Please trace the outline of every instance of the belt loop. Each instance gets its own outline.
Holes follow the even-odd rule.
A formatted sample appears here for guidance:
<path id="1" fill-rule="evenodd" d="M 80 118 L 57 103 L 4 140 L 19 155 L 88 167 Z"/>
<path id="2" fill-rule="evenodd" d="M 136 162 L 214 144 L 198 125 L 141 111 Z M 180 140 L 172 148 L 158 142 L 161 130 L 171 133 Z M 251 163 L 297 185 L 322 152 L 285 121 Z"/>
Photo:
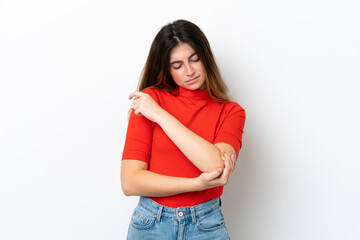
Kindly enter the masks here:
<path id="1" fill-rule="evenodd" d="M 191 216 L 193 224 L 195 224 L 197 220 L 196 217 L 195 211 L 194 207 L 192 207 L 190 208 L 191 212 Z"/>
<path id="2" fill-rule="evenodd" d="M 163 208 L 163 206 L 160 206 L 157 213 L 156 218 L 157 221 L 160 222 Z"/>
<path id="3" fill-rule="evenodd" d="M 221 197 L 219 197 L 219 204 L 220 208 L 222 204 L 221 200 Z"/>

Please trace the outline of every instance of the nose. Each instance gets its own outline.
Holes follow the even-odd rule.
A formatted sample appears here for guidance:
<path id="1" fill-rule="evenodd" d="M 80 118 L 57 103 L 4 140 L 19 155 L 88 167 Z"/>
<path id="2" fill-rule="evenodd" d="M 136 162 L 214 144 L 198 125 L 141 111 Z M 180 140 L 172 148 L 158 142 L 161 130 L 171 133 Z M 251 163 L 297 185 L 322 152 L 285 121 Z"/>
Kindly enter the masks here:
<path id="1" fill-rule="evenodd" d="M 186 71 L 186 75 L 189 76 L 193 76 L 195 72 L 195 71 L 192 65 L 190 64 L 192 63 L 187 63 L 189 64 L 185 64 Z"/>

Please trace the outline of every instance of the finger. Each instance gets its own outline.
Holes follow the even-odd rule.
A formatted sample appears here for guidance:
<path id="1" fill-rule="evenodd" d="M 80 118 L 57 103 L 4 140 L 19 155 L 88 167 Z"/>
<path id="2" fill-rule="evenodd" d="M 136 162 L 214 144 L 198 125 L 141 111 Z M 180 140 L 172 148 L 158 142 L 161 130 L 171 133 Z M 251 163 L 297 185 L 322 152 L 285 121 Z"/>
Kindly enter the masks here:
<path id="1" fill-rule="evenodd" d="M 135 91 L 131 93 L 130 92 L 129 99 L 132 99 L 134 97 L 140 97 L 144 95 L 145 94 L 139 91 Z"/>
<path id="2" fill-rule="evenodd" d="M 137 102 L 133 102 L 132 107 L 134 109 L 138 109 L 139 108 L 139 104 Z"/>
<path id="3" fill-rule="evenodd" d="M 217 169 L 209 173 L 203 173 L 203 175 L 206 179 L 207 181 L 211 181 L 219 177 L 222 172 L 222 169 L 220 168 Z"/>
<path id="4" fill-rule="evenodd" d="M 231 157 L 233 168 L 232 170 L 236 169 L 235 168 L 236 163 L 236 159 L 235 154 L 232 154 Z"/>
<path id="5" fill-rule="evenodd" d="M 231 155 L 233 156 L 234 162 L 234 169 L 235 169 L 237 161 L 236 155 L 235 154 Z"/>
<path id="6" fill-rule="evenodd" d="M 232 171 L 234 167 L 234 163 L 232 159 L 230 158 L 229 157 L 226 153 L 225 153 L 223 157 L 225 158 L 224 161 L 228 161 L 230 166 L 231 170 Z"/>
<path id="7" fill-rule="evenodd" d="M 228 158 L 224 157 L 223 158 L 225 166 L 224 169 L 225 172 L 225 168 L 227 170 L 231 169 L 231 162 Z"/>
<path id="8" fill-rule="evenodd" d="M 234 155 L 234 159 L 235 163 L 236 163 L 238 159 L 235 153 Z"/>
<path id="9" fill-rule="evenodd" d="M 230 160 L 231 160 L 230 156 L 226 153 L 225 152 L 223 156 L 227 159 Z"/>
<path id="10" fill-rule="evenodd" d="M 229 165 L 229 161 L 228 159 L 224 159 L 226 160 L 225 163 L 225 167 L 221 176 L 220 177 L 220 181 L 222 185 L 226 185 L 228 181 L 231 171 L 230 164 Z"/>
<path id="11" fill-rule="evenodd" d="M 235 154 L 231 154 L 230 156 L 227 154 L 226 154 L 230 160 L 232 171 L 235 169 L 236 161 L 236 155 Z"/>
<path id="12" fill-rule="evenodd" d="M 135 91 L 131 93 L 130 93 L 128 97 L 130 99 L 132 99 L 138 92 L 139 91 Z"/>
<path id="13" fill-rule="evenodd" d="M 135 109 L 134 108 L 135 112 L 134 110 L 135 115 L 140 116 L 142 116 L 141 112 L 139 110 Z"/>
<path id="14" fill-rule="evenodd" d="M 133 102 L 133 104 L 134 106 L 139 104 L 139 102 L 140 104 L 139 99 L 135 99 Z"/>

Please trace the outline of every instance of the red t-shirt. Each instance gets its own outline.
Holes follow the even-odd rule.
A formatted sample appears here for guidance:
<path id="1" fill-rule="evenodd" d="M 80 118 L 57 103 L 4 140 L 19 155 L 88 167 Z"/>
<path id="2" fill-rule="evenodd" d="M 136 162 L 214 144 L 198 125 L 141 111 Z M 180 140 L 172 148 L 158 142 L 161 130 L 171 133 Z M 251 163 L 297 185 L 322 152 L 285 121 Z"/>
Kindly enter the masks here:
<path id="1" fill-rule="evenodd" d="M 243 108 L 235 102 L 219 102 L 212 99 L 206 90 L 200 90 L 194 91 L 180 87 L 171 93 L 164 90 L 149 88 L 145 89 L 143 92 L 148 94 L 165 110 L 189 129 L 206 140 L 213 144 L 221 142 L 229 144 L 235 149 L 237 156 L 242 145 L 242 137 L 245 120 L 245 112 Z M 142 116 L 138 116 L 132 111 L 130 116 L 122 159 L 134 159 L 146 162 L 150 171 L 169 176 L 191 178 L 198 177 L 202 172 L 192 164 L 170 139 L 159 125 Z M 224 188 L 221 186 L 201 191 L 191 192 L 165 197 L 151 197 L 151 199 L 162 205 L 169 207 L 175 207 L 192 206 L 221 196 Z"/>

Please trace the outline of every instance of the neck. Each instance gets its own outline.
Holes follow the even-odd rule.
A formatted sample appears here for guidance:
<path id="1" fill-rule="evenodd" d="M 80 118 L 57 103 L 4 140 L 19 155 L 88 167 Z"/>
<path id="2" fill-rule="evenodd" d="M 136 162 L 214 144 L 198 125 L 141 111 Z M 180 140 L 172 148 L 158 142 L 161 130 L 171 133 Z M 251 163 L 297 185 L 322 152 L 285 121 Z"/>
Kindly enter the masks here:
<path id="1" fill-rule="evenodd" d="M 188 97 L 194 99 L 208 99 L 210 97 L 206 88 L 204 89 L 192 90 L 188 89 L 178 86 L 179 87 L 175 90 L 179 96 Z"/>

